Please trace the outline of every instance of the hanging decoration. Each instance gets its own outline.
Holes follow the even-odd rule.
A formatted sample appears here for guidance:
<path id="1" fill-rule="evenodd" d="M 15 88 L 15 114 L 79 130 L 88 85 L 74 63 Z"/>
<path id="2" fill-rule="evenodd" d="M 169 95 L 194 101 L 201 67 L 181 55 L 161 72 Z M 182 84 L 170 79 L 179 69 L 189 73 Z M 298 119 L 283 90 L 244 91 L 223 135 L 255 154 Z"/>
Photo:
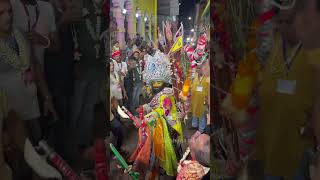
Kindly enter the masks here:
<path id="1" fill-rule="evenodd" d="M 261 25 L 257 33 L 258 33 L 257 44 L 257 54 L 261 63 L 265 64 L 268 57 L 270 53 L 272 44 L 273 42 L 273 31 L 274 27 L 273 26 L 272 19 L 275 15 L 275 10 L 271 2 L 272 0 L 271 1 L 267 0 L 256 0 L 258 14 Z"/>
<path id="2" fill-rule="evenodd" d="M 218 14 L 216 5 L 213 3 L 211 10 L 211 16 L 214 27 L 214 30 L 218 40 L 220 47 L 224 53 L 224 58 L 226 63 L 229 64 L 233 64 L 230 62 L 234 62 L 235 58 L 230 45 L 231 42 L 230 41 L 229 35 L 226 31 L 224 23 L 223 23 Z M 222 1 L 221 4 L 222 7 L 224 5 Z"/>

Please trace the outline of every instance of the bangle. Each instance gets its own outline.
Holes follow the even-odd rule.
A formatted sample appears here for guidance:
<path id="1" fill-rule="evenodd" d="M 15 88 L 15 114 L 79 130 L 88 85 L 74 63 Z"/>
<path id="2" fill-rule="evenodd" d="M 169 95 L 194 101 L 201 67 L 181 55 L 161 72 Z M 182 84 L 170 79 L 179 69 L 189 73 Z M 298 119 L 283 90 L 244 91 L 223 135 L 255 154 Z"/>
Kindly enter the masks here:
<path id="1" fill-rule="evenodd" d="M 51 43 L 51 42 L 49 38 L 45 36 L 40 34 L 41 36 L 47 40 L 47 45 L 43 47 L 45 48 L 45 49 L 50 47 Z"/>

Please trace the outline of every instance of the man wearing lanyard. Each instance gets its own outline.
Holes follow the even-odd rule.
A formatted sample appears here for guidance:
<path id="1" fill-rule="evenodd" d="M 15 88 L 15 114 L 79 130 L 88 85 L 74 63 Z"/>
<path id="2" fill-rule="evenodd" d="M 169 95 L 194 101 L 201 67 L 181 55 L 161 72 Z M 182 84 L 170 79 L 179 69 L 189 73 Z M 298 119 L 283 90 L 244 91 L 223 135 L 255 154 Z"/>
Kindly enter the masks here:
<path id="1" fill-rule="evenodd" d="M 304 54 L 301 47 L 302 45 L 297 37 L 293 27 L 293 23 L 297 5 L 295 8 L 288 10 L 281 10 L 275 20 L 277 26 L 276 37 L 274 43 L 273 50 L 263 70 L 262 75 L 261 83 L 258 91 L 260 104 L 259 119 L 259 125 L 257 129 L 257 158 L 264 166 L 265 178 L 272 180 L 280 180 L 285 179 L 302 180 L 307 179 L 306 175 L 308 171 L 308 167 L 307 156 L 304 152 L 308 146 L 308 140 L 302 135 L 300 130 L 308 121 L 306 113 L 311 111 L 313 102 L 312 93 L 312 88 L 311 84 L 312 80 L 311 67 L 305 59 Z"/>
<path id="2" fill-rule="evenodd" d="M 209 76 L 209 69 L 208 71 L 209 63 L 207 59 L 201 66 L 198 73 L 195 76 L 195 78 L 192 83 L 191 96 L 191 102 L 192 122 L 192 127 L 194 128 L 198 128 L 198 129 L 200 133 L 204 133 L 206 129 L 207 123 L 207 107 L 206 103 L 209 91 L 210 91 L 209 87 L 210 83 Z"/>
<path id="3" fill-rule="evenodd" d="M 13 11 L 13 23 L 14 27 L 24 33 L 25 33 L 26 37 L 31 43 L 31 59 L 33 66 L 29 68 L 31 68 L 31 72 L 35 73 L 38 78 L 39 83 L 38 86 L 41 92 L 43 101 L 44 107 L 43 106 L 44 115 L 47 115 L 48 110 L 53 114 L 54 119 L 58 119 L 57 114 L 53 107 L 51 93 L 50 95 L 45 78 L 43 67 L 44 59 L 44 52 L 45 48 L 49 48 L 54 51 L 54 50 L 58 49 L 57 42 L 55 36 L 56 27 L 55 27 L 53 10 L 51 4 L 47 2 L 40 1 L 34 0 L 11 0 L 12 7 Z M 38 120 L 28 121 L 31 127 L 34 141 L 38 141 L 41 135 L 41 131 L 39 125 Z"/>
<path id="4" fill-rule="evenodd" d="M 297 32 L 297 35 L 302 42 L 307 55 L 306 56 L 307 62 L 311 65 L 312 69 L 310 69 L 312 72 L 312 80 L 310 80 L 310 85 L 312 85 L 314 91 L 313 102 L 312 119 L 311 124 L 313 134 L 315 137 L 315 145 L 314 147 L 315 155 L 313 159 L 313 164 L 311 169 L 310 174 L 312 180 L 316 180 L 320 178 L 320 112 L 320 93 L 319 95 L 320 89 L 320 41 L 319 35 L 320 29 L 320 25 L 319 21 L 320 15 L 320 0 L 309 0 L 307 1 L 301 1 L 300 9 L 298 11 L 295 20 L 294 26 Z"/>
<path id="5" fill-rule="evenodd" d="M 143 84 L 142 83 L 142 60 L 139 59 L 139 55 L 141 58 L 141 55 L 137 49 L 136 49 L 134 53 L 133 54 L 133 61 L 134 59 L 132 71 L 133 77 L 133 91 L 131 103 L 131 110 L 134 110 L 134 111 L 131 112 L 135 112 L 136 107 L 137 108 L 140 104 L 140 96 Z"/>
<path id="6" fill-rule="evenodd" d="M 75 51 L 79 51 L 81 54 L 80 58 L 75 58 L 76 79 L 75 79 L 72 110 L 72 123 L 77 135 L 76 143 L 78 144 L 79 150 L 84 150 L 93 143 L 93 127 L 95 119 L 95 107 L 99 100 L 100 91 L 103 83 L 106 78 L 106 59 L 109 54 L 106 50 L 105 42 L 99 37 L 106 31 L 108 21 L 107 16 L 103 11 L 103 0 L 82 0 L 76 2 L 82 5 L 82 12 L 83 18 L 78 22 L 73 23 L 73 39 L 75 47 Z"/>

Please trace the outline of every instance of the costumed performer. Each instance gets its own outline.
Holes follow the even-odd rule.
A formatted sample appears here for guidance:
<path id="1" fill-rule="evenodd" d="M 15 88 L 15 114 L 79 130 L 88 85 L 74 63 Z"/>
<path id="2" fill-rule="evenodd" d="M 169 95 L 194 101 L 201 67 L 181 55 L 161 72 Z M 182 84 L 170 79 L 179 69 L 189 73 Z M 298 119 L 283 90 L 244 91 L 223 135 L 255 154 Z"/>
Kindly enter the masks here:
<path id="1" fill-rule="evenodd" d="M 151 101 L 138 109 L 138 111 L 145 110 L 146 113 L 150 113 L 153 114 L 146 119 L 148 126 L 146 126 L 145 133 L 146 135 L 144 141 L 146 142 L 142 148 L 138 146 L 135 152 L 130 159 L 132 161 L 139 162 L 139 155 L 145 158 L 146 154 L 139 153 L 140 149 L 146 148 L 151 157 L 151 164 L 147 163 L 153 170 L 159 166 L 164 169 L 167 175 L 172 176 L 176 175 L 177 165 L 177 160 L 181 153 L 181 145 L 183 138 L 182 127 L 179 118 L 179 114 L 177 111 L 175 99 L 173 93 L 173 89 L 165 86 L 171 85 L 171 78 L 172 74 L 171 69 L 171 64 L 168 56 L 158 51 L 157 51 L 154 56 L 147 55 L 146 62 L 143 74 L 143 78 L 146 83 L 152 86 L 152 92 L 154 96 Z M 139 140 L 143 140 L 141 137 L 142 135 L 139 129 Z"/>

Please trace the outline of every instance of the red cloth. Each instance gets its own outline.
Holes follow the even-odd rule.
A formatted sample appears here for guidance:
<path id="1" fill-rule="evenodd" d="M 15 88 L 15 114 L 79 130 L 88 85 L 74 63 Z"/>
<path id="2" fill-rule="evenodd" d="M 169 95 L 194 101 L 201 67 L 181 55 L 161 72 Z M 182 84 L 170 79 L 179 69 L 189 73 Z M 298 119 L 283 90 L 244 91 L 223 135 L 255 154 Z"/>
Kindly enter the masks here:
<path id="1" fill-rule="evenodd" d="M 106 147 L 106 145 L 103 139 L 97 139 L 95 143 L 95 166 L 96 176 L 96 180 L 108 180 L 107 167 Z"/>
<path id="2" fill-rule="evenodd" d="M 139 128 L 139 136 L 138 145 L 134 152 L 129 159 L 129 162 L 134 162 L 134 170 L 138 171 L 142 176 L 140 177 L 144 177 L 146 170 L 149 166 L 150 157 L 151 153 L 151 142 L 152 144 L 151 136 L 151 132 L 149 128 L 147 127 L 146 127 L 144 132 L 143 128 Z"/>
<path id="3" fill-rule="evenodd" d="M 114 57 L 119 56 L 121 55 L 121 51 L 119 50 L 115 51 L 112 53 L 112 58 L 116 58 Z"/>

